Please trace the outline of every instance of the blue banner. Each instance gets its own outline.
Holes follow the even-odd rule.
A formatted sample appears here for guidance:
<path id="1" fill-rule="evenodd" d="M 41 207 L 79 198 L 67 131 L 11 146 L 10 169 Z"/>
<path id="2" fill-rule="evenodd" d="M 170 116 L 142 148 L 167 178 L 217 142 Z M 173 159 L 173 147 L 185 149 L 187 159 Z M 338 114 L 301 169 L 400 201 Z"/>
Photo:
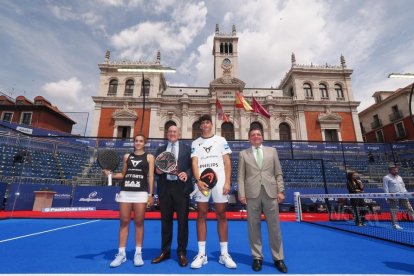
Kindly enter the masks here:
<path id="1" fill-rule="evenodd" d="M 119 210 L 119 206 L 115 199 L 116 193 L 120 191 L 119 187 L 101 186 L 77 186 L 75 190 L 73 202 L 73 207 L 96 207 L 97 210 Z"/>
<path id="2" fill-rule="evenodd" d="M 56 192 L 52 203 L 52 207 L 63 207 L 70 206 L 70 200 L 72 188 L 71 186 L 57 185 L 28 184 L 21 184 L 13 183 L 10 188 L 9 195 L 6 205 L 6 210 L 32 210 L 35 198 L 35 191 L 47 189 Z"/>

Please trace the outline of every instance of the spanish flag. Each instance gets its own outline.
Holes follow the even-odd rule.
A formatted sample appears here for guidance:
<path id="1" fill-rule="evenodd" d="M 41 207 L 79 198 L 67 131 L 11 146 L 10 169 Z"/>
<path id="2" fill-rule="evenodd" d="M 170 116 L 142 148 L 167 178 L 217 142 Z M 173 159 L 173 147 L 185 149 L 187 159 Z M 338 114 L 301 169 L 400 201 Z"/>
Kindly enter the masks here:
<path id="1" fill-rule="evenodd" d="M 244 109 L 246 111 L 252 111 L 253 109 L 249 104 L 239 92 L 236 92 L 236 100 L 235 107 L 240 109 Z"/>

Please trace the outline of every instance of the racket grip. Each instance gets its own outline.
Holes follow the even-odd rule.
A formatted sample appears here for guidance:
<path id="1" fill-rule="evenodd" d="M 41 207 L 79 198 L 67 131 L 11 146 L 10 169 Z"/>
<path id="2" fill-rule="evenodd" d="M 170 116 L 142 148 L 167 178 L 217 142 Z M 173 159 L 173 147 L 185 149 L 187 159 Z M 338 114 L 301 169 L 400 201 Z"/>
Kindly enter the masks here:
<path id="1" fill-rule="evenodd" d="M 108 175 L 108 186 L 112 186 L 112 173 L 111 173 L 109 174 Z"/>

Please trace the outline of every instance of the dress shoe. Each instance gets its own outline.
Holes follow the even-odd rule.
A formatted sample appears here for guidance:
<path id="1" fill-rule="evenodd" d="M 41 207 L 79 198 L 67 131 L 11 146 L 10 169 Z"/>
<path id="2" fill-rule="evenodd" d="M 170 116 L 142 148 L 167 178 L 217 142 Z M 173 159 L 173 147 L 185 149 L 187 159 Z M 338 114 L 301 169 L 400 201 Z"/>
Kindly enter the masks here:
<path id="1" fill-rule="evenodd" d="M 153 264 L 157 264 L 161 262 L 170 258 L 170 252 L 162 252 L 158 257 L 154 258 L 151 262 Z"/>
<path id="2" fill-rule="evenodd" d="M 283 260 L 276 260 L 274 263 L 276 267 L 279 271 L 283 273 L 287 273 L 287 268 Z"/>
<path id="3" fill-rule="evenodd" d="M 178 262 L 181 267 L 184 267 L 188 265 L 188 260 L 185 255 L 181 254 L 179 255 L 178 256 Z"/>
<path id="4" fill-rule="evenodd" d="M 260 271 L 262 268 L 262 260 L 258 259 L 254 259 L 252 265 L 252 269 L 255 271 Z"/>

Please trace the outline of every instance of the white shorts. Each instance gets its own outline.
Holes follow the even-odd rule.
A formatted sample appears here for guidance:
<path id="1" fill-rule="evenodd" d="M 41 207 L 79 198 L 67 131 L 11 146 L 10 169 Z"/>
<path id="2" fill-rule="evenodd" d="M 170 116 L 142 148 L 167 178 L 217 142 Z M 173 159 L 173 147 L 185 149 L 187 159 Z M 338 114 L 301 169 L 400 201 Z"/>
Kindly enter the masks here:
<path id="1" fill-rule="evenodd" d="M 115 201 L 117 202 L 128 203 L 147 203 L 148 199 L 148 192 L 140 192 L 124 191 L 120 191 L 119 195 L 118 192 L 115 197 Z"/>
<path id="2" fill-rule="evenodd" d="M 210 198 L 212 198 L 213 202 L 216 203 L 227 203 L 229 198 L 229 195 L 225 195 L 223 194 L 223 190 L 224 184 L 222 185 L 217 185 L 212 189 L 210 191 L 209 195 L 205 196 L 198 188 L 197 184 L 195 184 L 195 193 L 194 198 L 196 202 L 209 202 Z"/>

